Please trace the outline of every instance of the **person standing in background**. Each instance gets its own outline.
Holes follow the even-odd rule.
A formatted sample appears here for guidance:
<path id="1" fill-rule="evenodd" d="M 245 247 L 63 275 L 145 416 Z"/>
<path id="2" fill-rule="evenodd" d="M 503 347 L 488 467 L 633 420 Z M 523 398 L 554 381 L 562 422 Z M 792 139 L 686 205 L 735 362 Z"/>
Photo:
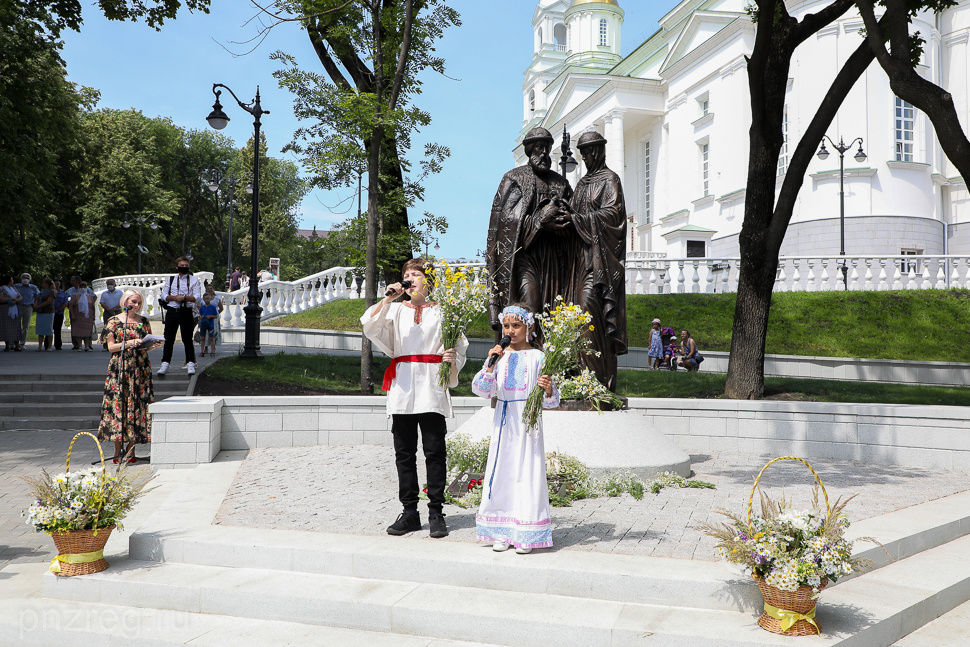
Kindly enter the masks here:
<path id="1" fill-rule="evenodd" d="M 102 293 L 99 302 L 102 309 L 102 322 L 106 325 L 109 319 L 114 316 L 120 314 L 121 310 L 120 302 L 122 297 L 122 293 L 116 289 L 116 283 L 114 279 L 108 279 L 106 282 L 106 291 Z M 106 340 L 103 345 L 104 351 L 108 352 L 108 344 Z"/>
<path id="2" fill-rule="evenodd" d="M 229 291 L 233 291 L 237 290 L 241 288 L 240 282 L 241 274 L 240 269 L 237 265 L 231 275 L 230 280 Z"/>
<path id="3" fill-rule="evenodd" d="M 176 332 L 180 333 L 185 352 L 187 373 L 192 376 L 196 371 L 196 358 L 193 340 L 193 330 L 195 326 L 193 311 L 193 305 L 201 300 L 201 286 L 197 278 L 191 275 L 189 259 L 181 257 L 176 260 L 178 274 L 168 279 L 163 285 L 161 299 L 166 310 L 164 329 L 164 342 L 162 362 L 158 371 L 158 375 L 165 375 L 169 367 L 174 347 Z"/>
<path id="4" fill-rule="evenodd" d="M 22 298 L 22 300 L 18 309 L 20 330 L 19 341 L 19 348 L 23 350 L 26 344 L 29 331 L 29 326 L 35 300 L 40 293 L 39 288 L 31 283 L 31 276 L 28 272 L 21 275 L 21 282 L 13 287 L 15 288 Z"/>
<path id="5" fill-rule="evenodd" d="M 69 303 L 73 299 L 74 295 L 80 291 L 81 279 L 78 275 L 73 275 L 70 280 L 71 286 L 66 292 L 66 295 Z M 72 336 L 73 350 L 80 350 L 79 341 Z M 93 291 L 89 288 L 85 288 L 85 291 L 92 296 L 95 296 Z M 70 307 L 67 311 L 70 312 Z"/>
<path id="6" fill-rule="evenodd" d="M 61 289 L 61 280 L 54 280 L 55 299 L 53 305 L 54 309 L 53 326 L 53 348 L 56 350 L 62 350 L 62 340 L 61 336 L 64 319 L 64 313 L 69 300 L 66 292 Z"/>
<path id="7" fill-rule="evenodd" d="M 38 338 L 38 344 L 37 351 L 52 350 L 54 306 L 53 305 L 56 294 L 53 281 L 48 277 L 42 280 L 42 290 L 35 301 L 33 308 L 35 312 L 35 332 Z"/>
<path id="8" fill-rule="evenodd" d="M 89 292 L 86 282 L 81 281 L 69 304 L 69 308 L 71 320 L 71 334 L 75 349 L 81 351 L 83 346 L 85 351 L 92 351 L 92 334 L 94 323 L 95 296 Z"/>
<path id="9" fill-rule="evenodd" d="M 19 304 L 22 298 L 13 286 L 13 276 L 5 275 L 0 280 L 0 340 L 5 342 L 4 352 L 11 351 L 20 351 L 19 342 Z"/>

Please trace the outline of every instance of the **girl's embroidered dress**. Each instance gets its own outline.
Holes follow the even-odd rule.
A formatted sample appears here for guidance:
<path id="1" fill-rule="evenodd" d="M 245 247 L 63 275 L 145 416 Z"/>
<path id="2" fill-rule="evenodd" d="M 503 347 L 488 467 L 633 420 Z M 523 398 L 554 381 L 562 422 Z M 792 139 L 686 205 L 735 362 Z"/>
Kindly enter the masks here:
<path id="1" fill-rule="evenodd" d="M 101 342 L 121 343 L 124 338 L 127 347 L 122 368 L 122 352 L 111 353 L 105 384 L 101 420 L 98 434 L 99 440 L 108 441 L 146 443 L 151 441 L 151 415 L 147 410 L 154 401 L 151 365 L 148 353 L 143 350 L 132 350 L 151 330 L 148 320 L 143 318 L 138 322 L 122 323 L 118 317 L 112 317 L 102 331 Z"/>
<path id="2" fill-rule="evenodd" d="M 541 374 L 544 354 L 535 348 L 523 351 L 507 351 L 497 364 L 492 374 L 487 374 L 484 368 L 474 377 L 472 391 L 484 398 L 498 397 L 485 474 L 481 505 L 476 516 L 477 539 L 490 542 L 503 541 L 517 548 L 540 548 L 552 546 L 550 509 L 546 476 L 542 420 L 530 434 L 521 421 L 525 401 Z M 554 384 L 552 396 L 543 399 L 543 408 L 554 408 L 559 405 L 559 393 Z"/>

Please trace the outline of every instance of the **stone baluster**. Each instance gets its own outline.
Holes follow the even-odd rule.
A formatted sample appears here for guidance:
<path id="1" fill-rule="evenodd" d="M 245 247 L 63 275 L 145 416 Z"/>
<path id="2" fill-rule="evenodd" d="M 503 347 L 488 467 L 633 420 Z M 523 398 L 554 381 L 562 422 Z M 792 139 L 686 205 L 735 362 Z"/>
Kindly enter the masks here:
<path id="1" fill-rule="evenodd" d="M 960 276 L 958 266 L 961 260 L 951 257 L 949 264 L 950 266 L 950 287 L 956 289 L 961 287 Z"/>
<path id="2" fill-rule="evenodd" d="M 230 302 L 231 298 L 225 295 L 221 296 L 223 307 L 223 309 L 219 316 L 220 327 L 223 328 L 228 327 L 231 323 L 231 309 Z"/>
<path id="3" fill-rule="evenodd" d="M 800 268 L 801 259 L 793 259 L 793 270 L 791 290 L 794 292 L 802 291 Z"/>
<path id="4" fill-rule="evenodd" d="M 776 272 L 775 287 L 775 291 L 782 292 L 788 291 L 786 269 L 787 263 L 787 259 L 779 259 L 779 263 Z"/>
<path id="5" fill-rule="evenodd" d="M 875 288 L 880 291 L 888 290 L 889 288 L 888 276 L 886 274 L 886 263 L 890 260 L 887 258 L 879 258 L 879 285 Z"/>
<path id="6" fill-rule="evenodd" d="M 906 289 L 910 290 L 917 289 L 916 274 L 915 267 L 916 263 L 912 262 L 909 267 L 908 278 Z"/>
<path id="7" fill-rule="evenodd" d="M 893 278 L 891 286 L 886 288 L 893 290 L 901 290 L 903 287 L 901 271 L 898 263 L 891 259 L 886 259 L 886 262 L 891 264 L 893 269 L 892 274 L 893 274 Z"/>
<path id="8" fill-rule="evenodd" d="M 864 277 L 864 288 L 867 292 L 873 290 L 873 275 L 871 265 L 872 259 L 865 259 L 866 270 Z"/>
<path id="9" fill-rule="evenodd" d="M 732 264 L 730 260 L 726 260 L 724 264 L 724 269 L 721 275 L 721 283 L 722 293 L 726 293 L 730 291 L 730 280 L 731 266 Z"/>
<path id="10" fill-rule="evenodd" d="M 642 265 L 638 263 L 636 268 L 634 294 L 644 294 L 643 285 L 643 280 Z"/>
<path id="11" fill-rule="evenodd" d="M 233 304 L 229 307 L 232 309 L 232 318 L 230 322 L 230 326 L 235 327 L 243 326 L 245 322 L 243 316 L 243 305 L 245 302 L 245 297 L 239 299 L 235 299 Z"/>
<path id="12" fill-rule="evenodd" d="M 693 272 L 691 280 L 691 293 L 700 293 L 700 280 L 699 269 L 700 261 L 696 260 L 693 263 Z"/>
<path id="13" fill-rule="evenodd" d="M 822 268 L 821 273 L 821 284 L 820 282 L 821 291 L 830 291 L 832 287 L 830 283 L 830 276 L 828 271 L 828 267 L 829 259 L 825 258 L 821 258 L 820 263 Z"/>
<path id="14" fill-rule="evenodd" d="M 808 272 L 807 276 L 806 289 L 807 292 L 812 292 L 816 291 L 816 287 L 815 282 L 816 278 L 814 268 L 814 259 L 807 259 L 806 263 L 808 267 Z"/>
<path id="15" fill-rule="evenodd" d="M 847 290 L 859 290 L 860 279 L 858 259 L 849 259 L 848 262 L 851 267 L 848 277 L 848 283 Z"/>
<path id="16" fill-rule="evenodd" d="M 663 279 L 663 294 L 672 294 L 672 264 L 668 261 L 664 261 L 665 269 Z"/>
<path id="17" fill-rule="evenodd" d="M 705 293 L 710 294 L 714 293 L 716 289 L 716 280 L 713 272 L 711 268 L 714 263 L 710 259 L 706 263 L 706 277 L 704 291 Z"/>
<path id="18" fill-rule="evenodd" d="M 929 268 L 929 264 L 924 258 L 922 273 L 921 272 L 920 289 L 929 289 L 932 287 L 931 276 Z"/>
<path id="19" fill-rule="evenodd" d="M 677 287 L 676 289 L 678 294 L 685 293 L 686 291 L 684 270 L 685 266 L 685 261 L 681 260 L 677 262 L 678 264 L 679 271 L 677 279 Z"/>
<path id="20" fill-rule="evenodd" d="M 937 278 L 936 283 L 934 287 L 937 289 L 946 289 L 946 283 L 945 262 L 943 258 L 939 258 L 937 261 Z"/>

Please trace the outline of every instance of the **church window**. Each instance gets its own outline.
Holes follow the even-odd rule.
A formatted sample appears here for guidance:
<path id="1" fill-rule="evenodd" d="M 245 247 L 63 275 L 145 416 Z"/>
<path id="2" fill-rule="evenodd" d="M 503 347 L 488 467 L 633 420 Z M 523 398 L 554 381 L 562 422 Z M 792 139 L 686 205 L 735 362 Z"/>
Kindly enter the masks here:
<path id="1" fill-rule="evenodd" d="M 607 20 L 601 18 L 599 25 L 599 46 L 607 46 L 608 42 L 608 27 Z"/>
<path id="2" fill-rule="evenodd" d="M 920 274 L 922 270 L 921 270 L 919 262 L 917 259 L 911 260 L 902 259 L 900 262 L 900 271 L 902 275 L 908 275 L 911 271 L 915 274 Z M 922 256 L 924 250 L 912 249 L 901 249 L 900 254 L 902 256 Z"/>
<path id="3" fill-rule="evenodd" d="M 783 114 L 782 125 L 782 145 L 779 154 L 777 175 L 780 176 L 787 174 L 788 158 L 788 121 L 787 106 L 785 106 Z"/>
<path id="4" fill-rule="evenodd" d="M 650 153 L 650 142 L 649 140 L 644 143 L 644 208 L 643 212 L 644 216 L 641 221 L 642 224 L 650 223 L 651 219 L 651 176 Z"/>
<path id="5" fill-rule="evenodd" d="M 540 26 L 537 31 L 537 36 L 540 49 L 543 43 L 543 34 L 542 29 Z"/>
<path id="6" fill-rule="evenodd" d="M 710 150 L 709 143 L 704 143 L 700 145 L 701 177 L 702 183 L 703 197 L 710 196 L 709 169 L 709 154 Z"/>
<path id="7" fill-rule="evenodd" d="M 701 115 L 702 117 L 706 116 L 710 114 L 710 99 L 706 98 L 699 102 L 700 104 Z"/>
<path id="8" fill-rule="evenodd" d="M 529 99 L 530 111 L 535 111 L 535 90 L 531 89 L 529 93 Z"/>
<path id="9" fill-rule="evenodd" d="M 915 109 L 911 104 L 895 96 L 895 161 L 913 162 L 913 155 Z"/>
<path id="10" fill-rule="evenodd" d="M 565 24 L 559 23 L 555 25 L 553 34 L 557 51 L 566 51 L 566 46 L 567 34 Z"/>
<path id="11" fill-rule="evenodd" d="M 694 241 L 688 240 L 686 243 L 686 254 L 687 258 L 702 258 L 706 256 L 706 249 L 705 241 Z"/>

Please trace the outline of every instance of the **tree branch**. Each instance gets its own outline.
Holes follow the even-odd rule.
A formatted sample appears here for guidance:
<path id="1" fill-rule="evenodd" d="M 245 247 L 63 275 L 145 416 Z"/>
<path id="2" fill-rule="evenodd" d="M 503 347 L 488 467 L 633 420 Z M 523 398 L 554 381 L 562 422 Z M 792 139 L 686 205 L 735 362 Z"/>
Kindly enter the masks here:
<path id="1" fill-rule="evenodd" d="M 796 41 L 795 45 L 799 44 L 818 31 L 847 12 L 854 5 L 854 0 L 837 0 L 817 13 L 813 14 L 807 14 L 798 25 L 794 31 Z"/>
<path id="2" fill-rule="evenodd" d="M 312 46 L 326 72 L 337 86 L 344 90 L 353 91 L 353 87 L 346 79 L 330 55 L 319 29 L 318 23 L 315 19 L 306 23 L 306 29 Z"/>
<path id="3" fill-rule="evenodd" d="M 391 93 L 388 103 L 389 112 L 394 110 L 399 96 L 405 74 L 412 36 L 413 18 L 413 0 L 406 0 L 405 11 L 405 21 L 403 39 L 400 52 Z"/>

